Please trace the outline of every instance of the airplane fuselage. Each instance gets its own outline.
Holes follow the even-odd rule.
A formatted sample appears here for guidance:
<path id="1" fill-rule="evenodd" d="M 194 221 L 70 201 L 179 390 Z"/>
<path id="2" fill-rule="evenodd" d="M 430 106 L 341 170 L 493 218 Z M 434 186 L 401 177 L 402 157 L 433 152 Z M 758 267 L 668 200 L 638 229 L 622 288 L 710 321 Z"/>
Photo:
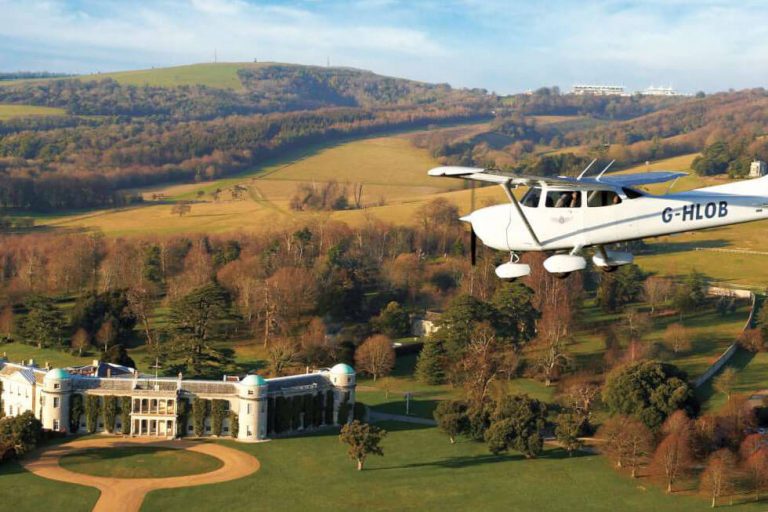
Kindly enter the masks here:
<path id="1" fill-rule="evenodd" d="M 619 188 L 612 192 L 603 191 L 604 197 L 598 197 L 589 190 L 576 190 L 558 186 L 540 188 L 538 196 L 528 201 L 524 198 L 519 206 L 525 220 L 514 205 L 509 203 L 487 207 L 473 212 L 469 219 L 477 235 L 484 244 L 497 250 L 512 251 L 538 251 L 565 250 L 619 242 L 768 219 L 768 195 L 763 195 L 764 178 L 665 195 L 637 194 L 633 189 Z M 526 220 L 538 238 L 538 244 L 525 226 Z M 567 196 L 568 201 L 561 201 L 566 194 L 580 194 Z"/>

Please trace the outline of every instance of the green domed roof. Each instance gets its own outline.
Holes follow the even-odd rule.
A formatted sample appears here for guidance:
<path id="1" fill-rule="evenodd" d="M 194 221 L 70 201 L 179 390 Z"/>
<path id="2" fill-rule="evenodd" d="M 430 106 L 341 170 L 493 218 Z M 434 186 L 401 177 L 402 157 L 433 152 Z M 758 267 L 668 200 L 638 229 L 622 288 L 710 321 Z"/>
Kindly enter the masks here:
<path id="1" fill-rule="evenodd" d="M 51 370 L 45 375 L 44 380 L 54 379 L 61 380 L 65 380 L 70 378 L 70 374 L 65 370 L 61 368 L 58 368 Z"/>
<path id="2" fill-rule="evenodd" d="M 330 370 L 332 374 L 343 375 L 354 375 L 355 373 L 354 369 L 348 365 L 343 363 L 339 363 L 334 366 Z"/>
<path id="3" fill-rule="evenodd" d="M 241 385 L 252 386 L 263 386 L 267 384 L 266 380 L 262 377 L 254 374 L 250 374 L 243 379 L 240 383 Z"/>

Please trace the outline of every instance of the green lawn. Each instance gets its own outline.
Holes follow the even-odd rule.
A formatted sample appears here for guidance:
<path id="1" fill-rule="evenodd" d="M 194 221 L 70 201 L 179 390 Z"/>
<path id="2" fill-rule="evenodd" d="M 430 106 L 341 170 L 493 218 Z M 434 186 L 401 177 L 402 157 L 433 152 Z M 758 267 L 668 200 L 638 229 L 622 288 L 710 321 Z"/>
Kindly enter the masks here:
<path id="1" fill-rule="evenodd" d="M 139 446 L 132 447 L 100 448 L 89 449 L 66 455 L 60 459 L 60 466 L 75 472 L 98 476 L 121 478 L 160 478 L 191 475 L 210 472 L 220 468 L 223 464 L 221 460 L 211 456 L 186 450 Z"/>
<path id="2" fill-rule="evenodd" d="M 428 418 L 432 418 L 432 413 L 438 401 L 453 398 L 458 398 L 462 391 L 447 385 L 431 386 L 418 382 L 413 375 L 417 359 L 417 354 L 409 354 L 397 358 L 395 368 L 390 376 L 373 382 L 371 378 L 359 377 L 357 381 L 358 389 L 356 393 L 357 400 L 369 405 L 376 411 L 393 414 L 406 414 L 406 408 L 404 394 L 411 393 L 410 415 Z"/>
<path id="3" fill-rule="evenodd" d="M 61 350 L 49 348 L 38 349 L 36 346 L 26 344 L 19 342 L 0 344 L 0 354 L 4 354 L 8 361 L 18 363 L 32 359 L 42 368 L 47 361 L 52 367 L 58 367 L 82 365 L 90 363 L 94 359 L 99 359 L 98 354 L 91 357 L 80 357 Z"/>
<path id="4" fill-rule="evenodd" d="M 225 507 L 228 512 L 257 510 L 314 511 L 422 511 L 427 510 L 456 511 L 558 511 L 567 510 L 590 511 L 702 511 L 708 509 L 709 503 L 702 498 L 681 495 L 668 496 L 645 478 L 633 480 L 612 470 L 602 456 L 590 455 L 568 457 L 561 449 L 547 449 L 541 458 L 527 461 L 517 455 L 495 456 L 489 454 L 484 444 L 464 441 L 451 445 L 445 436 L 432 429 L 394 423 L 382 424 L 390 433 L 383 443 L 385 457 L 370 457 L 364 472 L 357 472 L 334 434 L 329 433 L 301 438 L 289 438 L 253 445 L 227 444 L 252 454 L 260 460 L 261 468 L 257 473 L 236 481 L 204 487 L 154 491 L 148 495 L 142 508 L 143 512 L 175 510 L 208 511 Z M 734 510 L 763 510 L 765 506 L 745 505 Z"/>
<path id="5" fill-rule="evenodd" d="M 692 347 L 690 351 L 675 354 L 661 346 L 665 329 L 669 324 L 680 321 L 678 316 L 653 318 L 653 329 L 642 337 L 651 349 L 655 358 L 673 363 L 688 373 L 691 378 L 701 375 L 734 340 L 740 334 L 749 314 L 749 305 L 743 300 L 734 313 L 721 317 L 714 309 L 712 304 L 703 310 L 688 314 L 684 317 L 683 323 L 690 331 L 692 338 Z M 583 316 L 586 320 L 571 346 L 578 368 L 593 368 L 601 366 L 605 349 L 603 337 L 594 328 L 595 323 L 614 323 L 623 321 L 623 315 L 602 314 L 587 302 Z"/>
<path id="6" fill-rule="evenodd" d="M 75 485 L 59 482 L 38 477 L 25 470 L 16 462 L 10 461 L 0 463 L 0 510 L 13 510 L 13 512 L 63 512 L 90 511 L 95 504 L 99 496 L 99 491 L 94 488 Z"/>

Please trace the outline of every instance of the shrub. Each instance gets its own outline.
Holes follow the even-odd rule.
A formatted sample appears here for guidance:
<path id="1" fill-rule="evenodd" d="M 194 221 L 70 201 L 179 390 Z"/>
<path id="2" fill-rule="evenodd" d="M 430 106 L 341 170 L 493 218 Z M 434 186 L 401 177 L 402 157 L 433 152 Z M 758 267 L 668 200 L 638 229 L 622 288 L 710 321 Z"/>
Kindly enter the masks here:
<path id="1" fill-rule="evenodd" d="M 121 433 L 124 435 L 129 435 L 131 431 L 131 420 L 132 398 L 129 396 L 122 396 L 120 403 L 121 425 Z"/>
<path id="2" fill-rule="evenodd" d="M 70 409 L 69 424 L 70 433 L 76 433 L 79 429 L 80 423 L 80 419 L 84 412 L 83 397 L 81 394 L 76 393 L 71 396 L 70 403 Z"/>
<path id="3" fill-rule="evenodd" d="M 180 437 L 183 437 L 187 435 L 187 426 L 189 410 L 189 404 L 187 398 L 179 398 L 177 401 L 177 412 L 176 416 L 177 420 L 177 432 Z"/>
<path id="4" fill-rule="evenodd" d="M 109 433 L 114 433 L 117 414 L 117 398 L 114 396 L 103 396 L 102 406 L 104 418 L 104 428 Z"/>
<path id="5" fill-rule="evenodd" d="M 205 432 L 205 420 L 209 412 L 210 402 L 207 400 L 195 397 L 192 403 L 193 431 L 196 436 L 199 437 L 203 436 Z"/>
<path id="6" fill-rule="evenodd" d="M 93 395 L 86 395 L 85 400 L 86 429 L 88 433 L 95 433 L 97 429 L 100 410 L 100 397 Z"/>
<path id="7" fill-rule="evenodd" d="M 212 435 L 221 436 L 223 429 L 223 423 L 228 404 L 227 400 L 219 400 L 217 399 L 212 401 L 211 405 L 212 429 Z"/>

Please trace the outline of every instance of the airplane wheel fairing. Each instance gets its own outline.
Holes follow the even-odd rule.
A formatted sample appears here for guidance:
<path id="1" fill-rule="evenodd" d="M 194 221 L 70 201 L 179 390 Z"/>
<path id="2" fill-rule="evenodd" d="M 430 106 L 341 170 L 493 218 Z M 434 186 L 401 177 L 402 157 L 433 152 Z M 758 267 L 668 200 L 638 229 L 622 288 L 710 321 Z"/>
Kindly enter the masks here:
<path id="1" fill-rule="evenodd" d="M 530 266 L 527 264 L 509 262 L 496 267 L 495 272 L 498 277 L 502 279 L 509 279 L 513 280 L 522 277 L 524 277 L 530 274 Z"/>
<path id="2" fill-rule="evenodd" d="M 564 273 L 565 277 L 572 272 L 582 270 L 586 267 L 586 261 L 582 256 L 563 254 L 557 254 L 546 259 L 543 263 L 544 268 L 550 273 L 556 275 Z"/>
<path id="3" fill-rule="evenodd" d="M 607 273 L 611 273 L 615 272 L 618 268 L 617 266 L 604 266 L 600 267 L 603 272 Z"/>

